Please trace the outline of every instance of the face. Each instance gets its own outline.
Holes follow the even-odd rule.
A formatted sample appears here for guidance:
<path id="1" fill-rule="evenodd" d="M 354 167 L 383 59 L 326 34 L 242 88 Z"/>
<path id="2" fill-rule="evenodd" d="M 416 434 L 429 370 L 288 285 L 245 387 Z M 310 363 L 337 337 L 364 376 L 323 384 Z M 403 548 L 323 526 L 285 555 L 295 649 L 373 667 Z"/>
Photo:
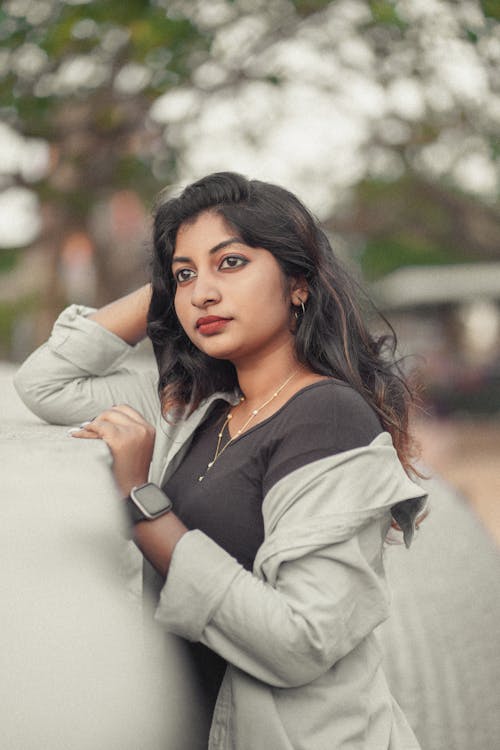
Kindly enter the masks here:
<path id="1" fill-rule="evenodd" d="M 212 212 L 203 212 L 191 223 L 182 224 L 179 229 L 172 261 L 172 272 L 176 282 L 175 309 L 182 327 L 195 346 L 210 356 L 231 361 L 236 365 L 240 362 L 258 359 L 278 349 L 292 351 L 294 346 L 291 325 L 292 284 L 285 277 L 273 255 L 266 249 L 248 247 L 239 239 L 235 230 L 228 226 L 220 215 Z"/>

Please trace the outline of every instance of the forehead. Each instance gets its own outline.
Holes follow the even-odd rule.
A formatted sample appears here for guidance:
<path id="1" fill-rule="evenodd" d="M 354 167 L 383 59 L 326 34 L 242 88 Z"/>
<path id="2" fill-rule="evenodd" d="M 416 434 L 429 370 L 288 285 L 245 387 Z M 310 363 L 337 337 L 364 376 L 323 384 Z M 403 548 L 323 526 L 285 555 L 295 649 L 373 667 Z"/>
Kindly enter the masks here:
<path id="1" fill-rule="evenodd" d="M 201 251 L 208 251 L 220 242 L 238 235 L 236 231 L 227 224 L 223 217 L 214 212 L 207 211 L 199 214 L 194 220 L 182 223 L 178 230 L 175 243 L 174 253 L 185 255 L 189 249 L 190 252 Z"/>

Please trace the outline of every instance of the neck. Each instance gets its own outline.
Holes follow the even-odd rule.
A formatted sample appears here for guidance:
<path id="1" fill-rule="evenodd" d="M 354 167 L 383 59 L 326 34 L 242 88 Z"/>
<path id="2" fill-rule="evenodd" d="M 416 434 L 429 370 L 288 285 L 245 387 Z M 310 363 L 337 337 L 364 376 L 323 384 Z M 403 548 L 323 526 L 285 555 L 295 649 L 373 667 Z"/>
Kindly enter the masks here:
<path id="1" fill-rule="evenodd" d="M 264 401 L 295 372 L 303 371 L 303 367 L 298 363 L 293 353 L 288 350 L 278 349 L 255 361 L 235 364 L 237 372 L 239 385 L 248 406 L 257 406 Z"/>

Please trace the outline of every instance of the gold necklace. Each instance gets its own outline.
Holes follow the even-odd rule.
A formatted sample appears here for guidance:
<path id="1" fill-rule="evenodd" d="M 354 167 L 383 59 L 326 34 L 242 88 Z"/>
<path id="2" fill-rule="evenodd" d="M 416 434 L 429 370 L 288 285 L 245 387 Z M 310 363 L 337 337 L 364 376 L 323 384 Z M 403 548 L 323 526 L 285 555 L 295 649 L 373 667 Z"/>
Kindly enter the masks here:
<path id="1" fill-rule="evenodd" d="M 233 437 L 229 437 L 229 439 L 221 449 L 221 445 L 222 439 L 226 428 L 232 418 L 231 408 L 222 427 L 218 435 L 218 439 L 214 457 L 208 464 L 205 473 L 198 477 L 199 482 L 203 481 L 206 474 L 212 467 L 216 461 L 233 441 L 240 436 L 251 421 L 263 409 L 277 397 L 280 393 L 297 373 L 299 371 L 294 371 L 278 389 L 273 394 L 273 395 L 260 406 L 252 411 L 249 417 L 246 421 Z M 244 401 L 244 397 L 240 397 L 240 403 Z"/>

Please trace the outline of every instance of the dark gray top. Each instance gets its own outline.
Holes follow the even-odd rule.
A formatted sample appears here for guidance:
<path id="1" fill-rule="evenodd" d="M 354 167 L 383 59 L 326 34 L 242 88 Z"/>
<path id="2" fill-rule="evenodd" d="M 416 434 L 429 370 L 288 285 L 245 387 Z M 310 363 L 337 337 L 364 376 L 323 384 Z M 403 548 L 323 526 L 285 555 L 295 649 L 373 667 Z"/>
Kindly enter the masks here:
<path id="1" fill-rule="evenodd" d="M 368 445 L 383 429 L 373 410 L 354 389 L 338 380 L 328 379 L 307 386 L 296 393 L 270 417 L 252 427 L 232 442 L 207 472 L 207 465 L 214 458 L 219 432 L 230 408 L 225 401 L 217 401 L 206 419 L 195 432 L 189 451 L 177 469 L 163 487 L 173 502 L 175 512 L 189 529 L 200 529 L 240 562 L 246 569 L 251 570 L 256 553 L 264 538 L 261 506 L 266 493 L 285 475 L 314 461 L 347 450 Z M 200 670 L 200 676 L 214 701 L 225 669 L 225 661 L 201 644 L 193 644 L 193 652 Z M 226 429 L 220 445 L 224 445 L 230 437 Z"/>

